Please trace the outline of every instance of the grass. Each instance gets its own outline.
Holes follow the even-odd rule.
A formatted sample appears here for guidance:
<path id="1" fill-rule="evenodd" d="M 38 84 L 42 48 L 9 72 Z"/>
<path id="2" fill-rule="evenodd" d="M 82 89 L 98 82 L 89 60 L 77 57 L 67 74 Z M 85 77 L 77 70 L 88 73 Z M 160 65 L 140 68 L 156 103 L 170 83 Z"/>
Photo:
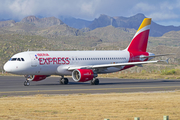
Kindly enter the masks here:
<path id="1" fill-rule="evenodd" d="M 137 67 L 132 68 L 122 71 L 113 73 L 105 74 L 99 74 L 98 77 L 107 78 L 112 78 L 129 79 L 180 79 L 180 66 L 166 65 L 158 65 L 152 64 L 154 65 L 150 64 L 152 65 L 148 64 L 150 65 L 143 65 L 145 66 L 141 68 Z"/>
<path id="2" fill-rule="evenodd" d="M 102 120 L 105 118 L 112 120 L 132 120 L 136 117 L 138 117 L 142 120 L 162 119 L 164 115 L 168 115 L 171 120 L 180 120 L 180 113 L 179 115 L 180 108 L 180 91 L 176 91 L 174 92 L 168 92 L 146 93 L 122 93 L 100 94 L 84 94 L 62 95 L 37 95 L 33 96 L 5 97 L 0 97 L 0 110 L 1 108 L 0 116 L 0 120 L 9 119 L 7 120 L 22 119 L 29 119 L 33 120 L 37 119 L 50 120 L 62 119 L 60 120 L 91 120 L 93 119 L 98 120 Z"/>
<path id="3" fill-rule="evenodd" d="M 170 70 L 162 70 L 161 74 L 164 75 L 174 75 L 178 72 L 176 71 L 180 71 L 179 69 L 172 69 Z"/>

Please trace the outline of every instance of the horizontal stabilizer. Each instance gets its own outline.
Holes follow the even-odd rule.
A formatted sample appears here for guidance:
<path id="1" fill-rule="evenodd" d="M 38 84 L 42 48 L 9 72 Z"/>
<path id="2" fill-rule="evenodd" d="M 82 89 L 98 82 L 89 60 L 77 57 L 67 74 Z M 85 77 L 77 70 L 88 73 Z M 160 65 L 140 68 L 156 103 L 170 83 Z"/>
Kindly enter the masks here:
<path id="1" fill-rule="evenodd" d="M 167 62 L 165 63 L 169 64 L 169 58 L 165 60 L 159 60 L 159 62 Z"/>
<path id="2" fill-rule="evenodd" d="M 140 58 L 146 58 L 157 57 L 164 56 L 175 55 L 173 54 L 162 54 L 160 55 L 147 56 L 140 56 Z"/>

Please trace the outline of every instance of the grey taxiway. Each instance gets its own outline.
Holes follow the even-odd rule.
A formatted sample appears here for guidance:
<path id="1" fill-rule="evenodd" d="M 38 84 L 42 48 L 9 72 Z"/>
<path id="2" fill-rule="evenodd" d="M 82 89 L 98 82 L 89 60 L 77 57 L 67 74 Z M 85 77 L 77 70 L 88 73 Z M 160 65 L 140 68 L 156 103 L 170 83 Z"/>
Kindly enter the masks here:
<path id="1" fill-rule="evenodd" d="M 26 95 L 45 94 L 78 94 L 85 93 L 83 94 L 90 93 L 94 93 L 92 94 L 101 93 L 117 93 L 138 92 L 142 92 L 163 91 L 167 91 L 180 90 L 180 80 L 164 80 L 158 79 L 160 80 L 156 80 L 148 79 L 150 80 L 132 79 L 127 79 L 107 78 L 99 78 L 101 84 L 97 85 L 90 85 L 90 82 L 80 83 L 74 82 L 71 78 L 67 78 L 69 79 L 69 84 L 67 85 L 63 85 L 59 84 L 59 81 L 60 77 L 49 77 L 44 80 L 37 82 L 32 82 L 31 81 L 30 86 L 24 86 L 24 84 L 25 78 L 20 76 L 0 76 L 0 96 L 17 96 L 22 95 L 22 96 Z"/>

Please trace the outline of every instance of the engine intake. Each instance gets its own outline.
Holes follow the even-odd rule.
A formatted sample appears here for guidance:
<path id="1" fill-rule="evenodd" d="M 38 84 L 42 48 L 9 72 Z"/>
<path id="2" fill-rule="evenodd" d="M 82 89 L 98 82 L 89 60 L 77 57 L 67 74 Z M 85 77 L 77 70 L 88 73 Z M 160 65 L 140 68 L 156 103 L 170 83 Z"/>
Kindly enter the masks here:
<path id="1" fill-rule="evenodd" d="M 94 78 L 94 74 L 92 70 L 90 69 L 77 69 L 72 72 L 72 77 L 74 81 L 79 82 L 84 82 L 92 80 Z"/>

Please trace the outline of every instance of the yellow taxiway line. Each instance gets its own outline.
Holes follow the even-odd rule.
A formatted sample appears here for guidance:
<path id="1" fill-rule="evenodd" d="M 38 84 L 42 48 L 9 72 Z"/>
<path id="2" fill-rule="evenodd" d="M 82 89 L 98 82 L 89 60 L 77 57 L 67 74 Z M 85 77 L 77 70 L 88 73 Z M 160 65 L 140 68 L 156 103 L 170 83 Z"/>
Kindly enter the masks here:
<path id="1" fill-rule="evenodd" d="M 27 93 L 27 92 L 29 93 L 38 92 L 36 93 L 41 92 L 57 92 L 72 91 L 93 91 L 97 90 L 95 91 L 108 90 L 121 90 L 126 89 L 124 90 L 133 89 L 149 89 L 162 88 L 166 89 L 171 88 L 180 88 L 180 86 L 163 86 L 161 87 L 139 87 L 125 88 L 104 88 L 90 89 L 74 89 L 60 90 L 41 90 L 27 91 L 8 91 L 0 92 L 0 94 L 5 93 Z"/>

